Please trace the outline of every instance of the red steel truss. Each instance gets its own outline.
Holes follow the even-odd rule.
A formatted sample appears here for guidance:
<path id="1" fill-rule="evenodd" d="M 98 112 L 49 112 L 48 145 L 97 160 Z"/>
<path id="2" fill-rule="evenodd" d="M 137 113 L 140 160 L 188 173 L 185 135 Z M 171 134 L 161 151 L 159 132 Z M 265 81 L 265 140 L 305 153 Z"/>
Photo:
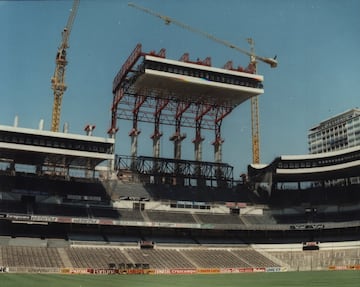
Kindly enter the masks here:
<path id="1" fill-rule="evenodd" d="M 157 53 L 153 51 L 149 53 L 142 52 L 140 43 L 138 44 L 123 65 L 113 81 L 113 101 L 111 109 L 111 126 L 107 132 L 113 137 L 118 130 L 117 119 L 132 121 L 132 130 L 128 133 L 132 140 L 130 168 L 134 170 L 138 163 L 137 148 L 138 126 L 138 122 L 153 123 L 154 131 L 151 137 L 153 141 L 153 165 L 152 169 L 156 171 L 160 165 L 160 138 L 162 134 L 160 130 L 160 125 L 167 125 L 174 126 L 174 133 L 170 138 L 174 145 L 174 156 L 175 172 L 173 180 L 174 184 L 182 184 L 187 177 L 181 167 L 181 141 L 186 138 L 186 134 L 181 134 L 181 127 L 194 128 L 195 159 L 192 163 L 195 175 L 199 179 L 204 179 L 206 167 L 202 165 L 202 149 L 201 144 L 204 139 L 201 134 L 201 130 L 214 130 L 214 167 L 214 179 L 220 181 L 231 182 L 232 178 L 227 177 L 231 174 L 221 168 L 223 139 L 221 135 L 221 126 L 224 119 L 235 107 L 250 98 L 262 93 L 262 76 L 252 74 L 240 68 L 234 69 L 231 60 L 225 64 L 223 69 L 211 67 L 211 57 L 201 60 L 191 61 L 188 53 L 184 53 L 178 61 L 166 59 L 166 52 L 163 48 Z M 164 159 L 167 164 L 170 159 Z M 169 172 L 168 176 L 174 172 Z"/>

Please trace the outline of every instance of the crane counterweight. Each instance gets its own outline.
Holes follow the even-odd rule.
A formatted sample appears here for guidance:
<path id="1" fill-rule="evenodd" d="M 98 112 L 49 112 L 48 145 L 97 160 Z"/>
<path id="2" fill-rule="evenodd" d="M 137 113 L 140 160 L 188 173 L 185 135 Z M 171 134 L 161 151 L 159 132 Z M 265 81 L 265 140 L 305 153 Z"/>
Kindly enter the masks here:
<path id="1" fill-rule="evenodd" d="M 271 68 L 276 68 L 278 64 L 279 63 L 275 60 L 277 59 L 271 58 L 264 58 L 263 61 L 264 62 L 270 65 Z"/>

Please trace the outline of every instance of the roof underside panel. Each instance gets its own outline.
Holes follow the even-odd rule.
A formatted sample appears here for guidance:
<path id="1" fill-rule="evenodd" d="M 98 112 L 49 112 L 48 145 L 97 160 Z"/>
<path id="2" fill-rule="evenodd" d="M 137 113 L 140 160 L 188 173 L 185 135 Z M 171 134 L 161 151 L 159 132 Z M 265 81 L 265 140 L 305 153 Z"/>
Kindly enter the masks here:
<path id="1" fill-rule="evenodd" d="M 173 100 L 208 103 L 223 106 L 236 106 L 242 103 L 252 97 L 262 94 L 264 91 L 263 89 L 217 82 L 211 81 L 206 79 L 171 73 L 146 69 L 144 73 L 138 77 L 133 87 L 136 92 L 140 92 L 145 89 L 149 89 L 157 91 L 157 96 L 161 97 L 162 95 L 167 98 L 170 95 Z"/>

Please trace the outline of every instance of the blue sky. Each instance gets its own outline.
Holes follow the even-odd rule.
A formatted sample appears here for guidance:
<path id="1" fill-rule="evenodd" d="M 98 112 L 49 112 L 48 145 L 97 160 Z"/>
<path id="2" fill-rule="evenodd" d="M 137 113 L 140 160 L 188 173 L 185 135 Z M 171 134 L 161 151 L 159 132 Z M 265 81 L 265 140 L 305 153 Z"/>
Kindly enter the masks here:
<path id="1" fill-rule="evenodd" d="M 356 0 L 196 0 L 155 0 L 151 1 L 135 0 L 133 2 L 207 32 L 245 49 L 249 49 L 246 37 L 254 38 L 256 54 L 268 57 L 278 56 L 279 68 L 273 69 L 264 64 L 258 64 L 259 73 L 265 76 L 265 93 L 259 97 L 260 123 L 260 161 L 267 164 L 280 154 L 307 154 L 307 131 L 321 121 L 351 108 L 359 107 L 360 95 L 356 83 L 360 83 L 360 1 Z M 95 136 L 105 136 L 110 123 L 110 109 L 112 98 L 112 80 L 123 63 L 137 43 L 142 43 L 144 52 L 166 48 L 168 58 L 177 59 L 185 52 L 189 52 L 191 59 L 211 57 L 213 66 L 221 67 L 230 59 L 236 65 L 247 66 L 248 57 L 203 37 L 173 25 L 164 25 L 161 20 L 128 6 L 128 1 L 116 0 L 81 0 L 71 35 L 66 80 L 68 87 L 63 99 L 60 125 L 68 121 L 72 133 L 83 133 L 84 125 L 96 124 Z M 55 69 L 55 56 L 73 1 L 0 1 L 0 125 L 12 125 L 15 115 L 19 115 L 19 127 L 37 128 L 40 119 L 44 119 L 46 129 L 50 129 L 53 98 L 50 81 Z M 252 158 L 251 135 L 250 102 L 237 107 L 223 122 L 222 135 L 225 140 L 223 147 L 223 161 L 234 166 L 234 177 L 245 171 Z M 116 152 L 120 154 L 130 154 L 130 140 L 128 133 L 132 123 L 119 121 Z M 139 155 L 152 155 L 152 125 L 140 123 Z M 173 127 L 163 127 L 164 135 L 161 141 L 161 156 L 173 157 L 173 146 L 167 141 L 173 132 Z M 181 147 L 184 159 L 194 159 L 193 146 L 194 130 L 185 130 L 188 136 Z M 214 138 L 213 132 L 205 132 L 203 160 L 214 160 L 212 142 Z"/>

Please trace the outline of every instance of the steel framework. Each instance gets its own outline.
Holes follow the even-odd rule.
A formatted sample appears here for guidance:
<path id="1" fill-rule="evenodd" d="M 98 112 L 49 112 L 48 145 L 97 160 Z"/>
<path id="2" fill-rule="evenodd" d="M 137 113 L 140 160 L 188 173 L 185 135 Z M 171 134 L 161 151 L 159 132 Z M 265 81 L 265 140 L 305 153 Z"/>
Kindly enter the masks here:
<path id="1" fill-rule="evenodd" d="M 132 158 L 128 156 L 122 156 L 116 155 L 115 168 L 118 170 L 124 169 L 129 169 L 134 172 L 141 175 L 142 180 L 149 183 L 162 183 L 188 185 L 207 185 L 221 187 L 231 187 L 233 183 L 233 167 L 230 165 L 225 163 L 205 162 L 182 160 L 167 158 L 158 158 L 142 156 L 136 158 L 135 164 L 133 164 Z"/>
<path id="2" fill-rule="evenodd" d="M 215 181 L 219 184 L 232 181 L 232 167 L 222 163 L 222 155 L 221 148 L 224 141 L 221 136 L 221 127 L 223 119 L 238 105 L 255 95 L 262 93 L 262 77 L 243 70 L 224 70 L 211 67 L 211 58 L 207 56 L 205 60 L 190 61 L 188 52 L 184 54 L 179 61 L 169 60 L 164 60 L 166 51 L 162 49 L 158 52 L 142 53 L 141 44 L 138 44 L 125 62 L 113 81 L 113 96 L 111 126 L 108 132 L 113 138 L 118 130 L 117 119 L 132 121 L 133 125 L 129 135 L 131 139 L 131 161 L 130 168 L 138 173 L 148 174 L 151 169 L 151 175 L 158 179 L 172 175 L 173 184 L 184 184 L 184 179 L 198 179 L 198 183 L 208 181 Z M 146 158 L 137 156 L 138 122 L 152 123 L 155 127 L 151 137 L 153 141 L 153 157 Z M 160 139 L 162 135 L 160 131 L 160 125 L 167 125 L 174 126 L 174 133 L 170 138 L 174 145 L 174 159 L 160 159 Z M 181 143 L 187 136 L 180 132 L 182 127 L 195 129 L 194 147 L 195 161 L 185 161 L 181 159 Z M 201 146 L 203 139 L 200 131 L 205 129 L 214 131 L 214 163 L 202 162 L 202 150 Z M 151 70 L 153 74 L 149 76 L 145 66 L 147 60 L 157 63 L 164 63 L 171 66 L 171 71 Z M 187 74 L 193 71 L 197 74 L 204 75 L 196 78 Z M 178 71 L 172 71 L 184 67 L 185 71 L 180 76 Z M 164 74 L 170 78 L 168 82 Z M 209 81 L 215 88 L 209 86 Z M 210 76 L 214 78 L 201 78 Z M 190 79 L 194 81 L 186 81 Z"/>
<path id="3" fill-rule="evenodd" d="M 250 62 L 248 67 L 255 73 L 257 72 L 257 62 L 259 61 L 268 64 L 272 68 L 276 68 L 278 64 L 275 56 L 274 58 L 262 57 L 254 53 L 254 42 L 252 38 L 247 39 L 251 47 L 251 52 L 247 51 L 229 42 L 222 39 L 218 38 L 213 35 L 188 25 L 168 16 L 160 14 L 144 7 L 142 7 L 133 3 L 128 3 L 128 5 L 132 7 L 140 10 L 151 15 L 159 18 L 163 20 L 166 25 L 174 24 L 184 29 L 196 34 L 201 35 L 211 40 L 227 47 L 235 50 L 250 57 Z M 252 131 L 252 138 L 253 164 L 260 164 L 260 141 L 259 120 L 258 97 L 256 96 L 251 98 L 251 109 Z M 232 62 L 230 61 L 225 64 L 224 69 L 232 69 Z"/>

